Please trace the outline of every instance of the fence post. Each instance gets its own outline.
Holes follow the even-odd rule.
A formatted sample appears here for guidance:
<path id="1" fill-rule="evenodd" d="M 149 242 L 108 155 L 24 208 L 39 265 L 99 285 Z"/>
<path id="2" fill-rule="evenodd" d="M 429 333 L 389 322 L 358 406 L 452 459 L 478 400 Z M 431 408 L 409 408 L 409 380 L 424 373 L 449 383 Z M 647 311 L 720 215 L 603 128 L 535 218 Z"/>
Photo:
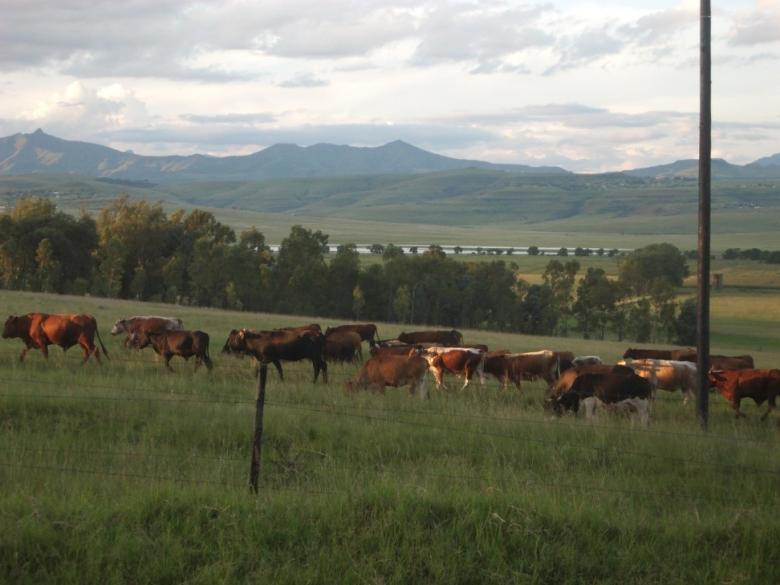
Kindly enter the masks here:
<path id="1" fill-rule="evenodd" d="M 261 455 L 263 424 L 263 419 L 267 373 L 267 364 L 261 364 L 257 381 L 257 390 L 255 419 L 254 436 L 253 440 L 249 482 L 251 492 L 257 495 L 261 459 Z"/>

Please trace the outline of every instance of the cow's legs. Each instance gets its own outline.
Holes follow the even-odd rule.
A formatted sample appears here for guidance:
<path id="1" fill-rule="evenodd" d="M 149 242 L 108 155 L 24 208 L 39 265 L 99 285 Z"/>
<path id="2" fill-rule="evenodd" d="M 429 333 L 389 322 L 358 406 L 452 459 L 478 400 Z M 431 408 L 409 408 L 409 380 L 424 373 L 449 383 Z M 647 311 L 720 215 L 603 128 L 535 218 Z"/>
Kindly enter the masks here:
<path id="1" fill-rule="evenodd" d="M 416 392 L 422 400 L 428 397 L 427 393 L 426 384 L 426 377 L 424 373 L 419 379 L 416 384 L 415 392 Z"/>
<path id="2" fill-rule="evenodd" d="M 174 371 L 170 365 L 170 362 L 173 356 L 173 354 L 171 353 L 167 353 L 167 352 L 163 354 L 164 356 L 165 366 L 169 371 L 174 372 Z"/>
<path id="3" fill-rule="evenodd" d="M 769 415 L 775 407 L 775 396 L 771 395 L 768 400 L 768 404 L 766 412 L 762 415 L 761 420 L 765 420 Z"/>
<path id="4" fill-rule="evenodd" d="M 740 399 L 735 397 L 732 401 L 732 407 L 735 411 L 737 419 L 738 418 L 745 418 L 746 416 L 745 414 L 741 412 L 740 407 Z"/>
<path id="5" fill-rule="evenodd" d="M 275 358 L 272 362 L 276 369 L 279 375 L 280 380 L 283 381 L 284 377 L 282 368 L 280 360 L 276 359 Z M 259 369 L 258 367 L 258 371 L 259 373 Z"/>

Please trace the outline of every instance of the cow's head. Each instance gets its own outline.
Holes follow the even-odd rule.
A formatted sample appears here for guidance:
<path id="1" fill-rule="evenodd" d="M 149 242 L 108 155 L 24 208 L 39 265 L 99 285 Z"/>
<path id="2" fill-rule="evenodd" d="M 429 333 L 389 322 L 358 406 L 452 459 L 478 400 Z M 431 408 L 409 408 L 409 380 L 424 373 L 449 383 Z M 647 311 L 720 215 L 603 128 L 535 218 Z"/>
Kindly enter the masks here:
<path id="1" fill-rule="evenodd" d="M 18 330 L 18 317 L 11 315 L 5 322 L 2 335 L 3 338 L 7 338 L 18 337 L 20 334 Z"/>
<path id="2" fill-rule="evenodd" d="M 110 331 L 111 335 L 116 335 L 127 331 L 127 320 L 122 319 L 115 322 Z"/>
<path id="3" fill-rule="evenodd" d="M 725 375 L 723 370 L 718 370 L 710 369 L 708 373 L 708 378 L 710 385 L 715 387 L 726 382 L 727 378 Z"/>
<path id="4" fill-rule="evenodd" d="M 224 353 L 242 353 L 246 348 L 246 329 L 235 330 L 235 329 L 230 332 L 221 352 Z"/>
<path id="5" fill-rule="evenodd" d="M 628 348 L 624 353 L 622 357 L 625 359 L 632 358 L 632 353 L 633 355 L 634 349 L 632 348 Z"/>

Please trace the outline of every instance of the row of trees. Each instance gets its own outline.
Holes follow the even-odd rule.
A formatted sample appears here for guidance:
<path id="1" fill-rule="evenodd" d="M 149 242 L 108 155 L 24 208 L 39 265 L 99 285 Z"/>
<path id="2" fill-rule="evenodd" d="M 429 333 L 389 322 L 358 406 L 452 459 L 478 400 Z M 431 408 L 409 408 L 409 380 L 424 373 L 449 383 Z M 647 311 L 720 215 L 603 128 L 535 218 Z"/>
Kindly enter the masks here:
<path id="1" fill-rule="evenodd" d="M 530 284 L 517 276 L 517 265 L 501 261 L 471 262 L 449 259 L 438 245 L 411 255 L 391 244 L 382 248 L 383 263 L 362 268 L 355 245 L 341 245 L 330 255 L 327 234 L 294 226 L 276 254 L 271 254 L 262 233 L 253 228 L 237 234 L 209 213 L 200 210 L 165 213 L 160 205 L 120 198 L 94 218 L 84 213 L 78 218 L 59 212 L 50 200 L 31 198 L 19 200 L 11 213 L 0 215 L 0 282 L 4 288 L 81 294 L 237 309 L 489 329 L 566 336 L 576 331 L 587 337 L 603 338 L 609 334 L 641 341 L 675 339 L 684 342 L 685 310 L 678 311 L 676 292 L 688 270 L 681 252 L 667 243 L 649 246 L 619 258 L 619 279 L 609 278 L 601 268 L 590 268 L 581 276 L 578 260 L 550 260 L 539 284 Z"/>

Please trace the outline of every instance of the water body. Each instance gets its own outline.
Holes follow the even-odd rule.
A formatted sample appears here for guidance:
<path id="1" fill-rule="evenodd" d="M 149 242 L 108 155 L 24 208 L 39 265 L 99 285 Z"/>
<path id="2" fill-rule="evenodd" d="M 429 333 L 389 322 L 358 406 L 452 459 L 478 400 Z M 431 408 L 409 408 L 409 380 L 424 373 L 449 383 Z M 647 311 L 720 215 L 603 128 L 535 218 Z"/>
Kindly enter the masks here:
<path id="1" fill-rule="evenodd" d="M 455 254 L 455 248 L 459 246 L 462 255 L 493 254 L 499 255 L 496 251 L 500 250 L 500 255 L 506 255 L 510 249 L 512 255 L 528 255 L 528 246 L 464 245 L 440 245 L 446 255 Z M 554 247 L 538 247 L 539 255 L 550 256 L 555 256 L 561 248 L 566 248 L 571 255 L 578 246 L 563 245 Z M 415 247 L 419 253 L 423 253 L 429 248 L 429 244 L 402 244 L 396 245 L 403 249 L 406 254 L 410 253 Z M 370 248 L 372 244 L 355 244 L 358 254 L 371 254 Z M 328 244 L 329 252 L 335 253 L 340 244 Z M 269 244 L 271 251 L 278 252 L 280 244 Z M 594 255 L 600 248 L 592 248 L 582 247 L 589 251 Z M 616 248 L 620 252 L 630 252 L 634 249 L 624 248 Z M 605 248 L 605 254 L 611 248 Z"/>

